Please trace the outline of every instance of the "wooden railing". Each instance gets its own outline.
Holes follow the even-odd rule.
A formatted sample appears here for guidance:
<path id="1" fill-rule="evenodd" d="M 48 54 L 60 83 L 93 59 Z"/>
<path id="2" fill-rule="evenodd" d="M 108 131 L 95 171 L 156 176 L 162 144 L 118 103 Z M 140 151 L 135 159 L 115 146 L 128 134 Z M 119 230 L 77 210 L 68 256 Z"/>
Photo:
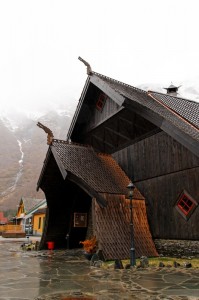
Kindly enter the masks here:
<path id="1" fill-rule="evenodd" d="M 14 232 L 23 232 L 24 230 L 23 231 L 23 226 L 21 225 L 0 225 L 0 233 L 9 231 L 9 232 L 13 231 Z"/>

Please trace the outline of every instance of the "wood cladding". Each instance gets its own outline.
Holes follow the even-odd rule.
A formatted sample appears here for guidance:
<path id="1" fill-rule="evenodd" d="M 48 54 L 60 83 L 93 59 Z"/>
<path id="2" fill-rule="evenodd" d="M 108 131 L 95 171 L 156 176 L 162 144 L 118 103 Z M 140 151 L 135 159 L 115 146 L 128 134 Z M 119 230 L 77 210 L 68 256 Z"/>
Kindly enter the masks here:
<path id="1" fill-rule="evenodd" d="M 134 182 L 138 182 L 152 178 L 162 176 L 168 174 L 177 172 L 199 166 L 199 158 L 194 155 L 188 150 L 165 133 L 163 131 L 158 133 L 113 154 L 113 156 L 119 164 L 128 175 Z"/>
<path id="2" fill-rule="evenodd" d="M 199 234 L 198 227 L 196 226 L 199 215 L 198 206 L 187 222 L 174 207 L 180 194 L 184 189 L 197 201 L 199 201 L 199 191 L 198 187 L 199 171 L 199 159 L 184 147 L 166 134 L 162 132 L 148 138 L 126 148 L 118 152 L 113 155 L 116 160 L 123 169 L 132 180 L 140 191 L 144 196 L 146 200 L 148 218 L 152 234 L 154 238 L 193 239 L 199 239 Z"/>

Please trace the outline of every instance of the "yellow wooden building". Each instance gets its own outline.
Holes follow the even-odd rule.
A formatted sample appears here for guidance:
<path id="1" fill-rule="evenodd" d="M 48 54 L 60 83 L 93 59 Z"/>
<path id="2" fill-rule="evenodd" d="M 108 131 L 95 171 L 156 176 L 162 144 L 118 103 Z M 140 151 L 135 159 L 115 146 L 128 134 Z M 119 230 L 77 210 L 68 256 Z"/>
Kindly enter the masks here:
<path id="1" fill-rule="evenodd" d="M 18 209 L 16 215 L 13 219 L 13 223 L 16 225 L 21 225 L 23 231 L 30 235 L 34 234 L 33 227 L 34 229 L 34 213 L 40 209 L 45 208 L 46 206 L 46 200 L 44 199 L 26 198 L 22 197 L 18 206 Z M 42 227 L 43 229 L 43 224 Z"/>
<path id="2" fill-rule="evenodd" d="M 42 208 L 41 208 L 36 211 L 35 212 L 33 215 L 33 235 L 42 235 L 45 222 L 46 208 L 46 207 Z"/>

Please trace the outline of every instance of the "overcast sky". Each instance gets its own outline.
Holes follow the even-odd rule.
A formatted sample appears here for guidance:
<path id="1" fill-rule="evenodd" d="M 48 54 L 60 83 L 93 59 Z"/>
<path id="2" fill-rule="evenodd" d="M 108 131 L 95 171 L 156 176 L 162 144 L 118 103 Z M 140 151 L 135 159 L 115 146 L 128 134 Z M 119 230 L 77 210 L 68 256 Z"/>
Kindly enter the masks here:
<path id="1" fill-rule="evenodd" d="M 168 85 L 172 82 L 177 85 L 186 80 L 192 80 L 199 79 L 199 0 L 193 0 L 109 0 L 69 0 L 0 0 L 0 107 L 19 106 L 25 109 L 40 109 L 44 106 L 54 103 L 63 103 L 67 105 L 79 99 L 86 77 L 86 68 L 78 59 L 78 55 L 89 62 L 93 70 L 100 73 L 136 86 L 141 84 L 154 83 Z"/>

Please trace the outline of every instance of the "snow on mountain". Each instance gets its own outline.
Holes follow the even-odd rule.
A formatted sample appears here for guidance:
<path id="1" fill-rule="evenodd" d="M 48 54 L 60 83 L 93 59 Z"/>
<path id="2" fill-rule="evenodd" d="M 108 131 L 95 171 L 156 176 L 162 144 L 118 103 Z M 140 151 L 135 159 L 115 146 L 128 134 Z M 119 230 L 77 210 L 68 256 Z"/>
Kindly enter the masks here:
<path id="1" fill-rule="evenodd" d="M 0 116 L 0 119 L 5 126 L 7 128 L 11 131 L 13 132 L 17 130 L 18 128 L 17 124 L 11 119 L 8 117 L 4 116 Z"/>
<path id="2" fill-rule="evenodd" d="M 48 147 L 47 144 L 47 136 L 45 132 L 36 125 L 38 121 L 50 128 L 53 132 L 55 138 L 61 139 L 65 139 L 71 120 L 72 110 L 57 109 L 57 111 L 49 111 L 45 114 L 38 115 L 26 112 L 16 111 L 0 112 L 0 137 L 1 141 L 0 148 L 0 167 L 1 171 L 0 184 L 0 210 L 4 210 L 10 208 L 15 208 L 21 197 L 44 197 L 43 192 L 42 191 L 36 192 L 37 183 L 39 176 Z"/>
<path id="3" fill-rule="evenodd" d="M 29 123 L 33 121 L 35 122 L 48 116 L 50 112 L 51 112 L 53 119 L 54 119 L 56 115 L 63 118 L 63 117 L 70 118 L 71 118 L 73 114 L 75 109 L 75 105 L 71 106 L 67 107 L 67 110 L 64 106 L 59 106 L 55 109 L 44 111 L 35 110 L 33 111 L 28 111 L 23 109 L 17 108 L 19 109 L 8 109 L 0 110 L 0 119 L 6 128 L 8 128 L 10 131 L 15 132 L 27 126 L 27 123 Z M 48 120 L 51 117 L 49 116 Z"/>

